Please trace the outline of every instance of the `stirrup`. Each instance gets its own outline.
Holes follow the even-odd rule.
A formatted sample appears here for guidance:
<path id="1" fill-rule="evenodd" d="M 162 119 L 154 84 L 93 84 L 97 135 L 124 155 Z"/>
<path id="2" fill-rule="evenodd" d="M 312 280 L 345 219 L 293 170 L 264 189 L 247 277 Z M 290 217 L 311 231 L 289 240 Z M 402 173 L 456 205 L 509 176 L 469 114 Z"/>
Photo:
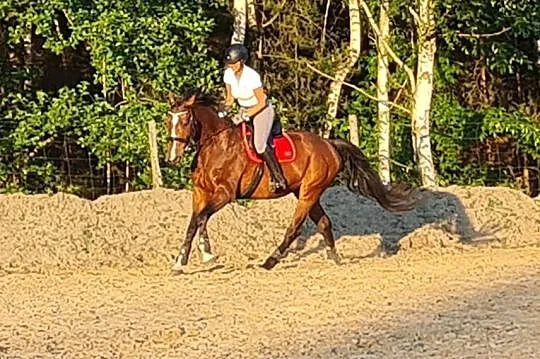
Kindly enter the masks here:
<path id="1" fill-rule="evenodd" d="M 272 193 L 276 193 L 281 191 L 285 191 L 287 189 L 287 185 L 283 185 L 283 186 L 277 181 L 273 181 L 275 180 L 271 179 L 269 185 L 269 189 Z"/>
<path id="2" fill-rule="evenodd" d="M 287 181 L 284 176 L 281 170 L 277 168 L 276 167 L 275 171 L 279 173 L 274 174 L 270 168 L 270 170 L 271 174 L 269 186 L 270 191 L 274 193 L 279 191 L 280 190 L 286 190 L 288 187 Z M 277 178 L 281 177 L 283 181 L 281 181 Z M 277 165 L 279 166 L 279 162 Z"/>

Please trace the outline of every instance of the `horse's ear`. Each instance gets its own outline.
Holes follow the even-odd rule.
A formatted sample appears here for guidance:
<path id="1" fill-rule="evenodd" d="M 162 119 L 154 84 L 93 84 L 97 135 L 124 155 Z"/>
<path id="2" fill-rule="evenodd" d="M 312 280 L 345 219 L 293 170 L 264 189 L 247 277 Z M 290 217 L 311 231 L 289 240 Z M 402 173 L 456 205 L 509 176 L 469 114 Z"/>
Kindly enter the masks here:
<path id="1" fill-rule="evenodd" d="M 188 106 L 192 106 L 195 103 L 197 95 L 195 95 L 197 94 L 193 95 L 186 100 L 184 101 L 184 105 Z"/>
<path id="2" fill-rule="evenodd" d="M 168 100 L 169 106 L 173 107 L 177 102 L 178 102 L 179 98 L 175 93 L 170 91 L 168 94 Z"/>

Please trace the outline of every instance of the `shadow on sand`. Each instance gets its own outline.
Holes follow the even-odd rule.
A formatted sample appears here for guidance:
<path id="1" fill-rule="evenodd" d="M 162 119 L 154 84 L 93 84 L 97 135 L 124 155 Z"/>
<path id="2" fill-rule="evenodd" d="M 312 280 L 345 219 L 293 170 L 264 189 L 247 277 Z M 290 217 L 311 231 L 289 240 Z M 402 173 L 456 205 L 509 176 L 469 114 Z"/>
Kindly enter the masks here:
<path id="1" fill-rule="evenodd" d="M 434 301 L 414 310 L 400 312 L 400 317 L 384 320 L 384 316 L 374 323 L 368 323 L 364 320 L 344 320 L 339 327 L 310 328 L 306 336 L 314 339 L 309 346 L 299 341 L 290 340 L 287 346 L 280 346 L 269 349 L 264 353 L 271 357 L 306 358 L 414 358 L 423 357 L 456 358 L 465 357 L 486 358 L 490 357 L 521 358 L 535 358 L 540 340 L 536 324 L 540 317 L 539 311 L 535 310 L 534 305 L 540 282 L 529 277 L 491 284 L 481 290 L 468 292 L 464 295 L 449 296 L 447 301 Z M 449 293 L 440 292 L 442 297 Z"/>
<path id="2" fill-rule="evenodd" d="M 417 192 L 418 203 L 416 208 L 412 211 L 400 213 L 394 213 L 387 211 L 370 199 L 362 197 L 348 191 L 346 187 L 336 186 L 328 189 L 322 196 L 321 204 L 331 219 L 335 238 L 338 245 L 340 240 L 349 236 L 357 236 L 380 235 L 380 245 L 376 250 L 366 257 L 396 254 L 400 249 L 401 240 L 413 232 L 428 226 L 451 234 L 458 239 L 461 244 L 472 245 L 484 245 L 494 241 L 498 241 L 497 234 L 499 227 L 495 225 L 488 228 L 475 229 L 469 217 L 461 200 L 451 192 L 424 190 Z M 323 251 L 325 246 L 322 238 L 317 246 L 303 251 L 310 236 L 316 233 L 316 228 L 312 221 L 307 221 L 303 229 L 303 234 L 297 241 L 297 245 L 294 251 L 298 253 L 299 259 Z"/>

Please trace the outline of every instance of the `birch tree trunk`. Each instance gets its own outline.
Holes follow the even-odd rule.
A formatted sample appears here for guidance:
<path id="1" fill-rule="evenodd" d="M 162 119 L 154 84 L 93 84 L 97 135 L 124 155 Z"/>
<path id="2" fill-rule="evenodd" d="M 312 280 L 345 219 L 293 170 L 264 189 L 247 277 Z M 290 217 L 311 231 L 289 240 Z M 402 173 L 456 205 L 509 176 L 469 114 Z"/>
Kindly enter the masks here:
<path id="1" fill-rule="evenodd" d="M 433 35 L 435 31 L 434 10 L 435 0 L 418 0 L 417 35 L 418 33 L 418 57 L 414 107 L 412 113 L 412 124 L 413 134 L 415 138 L 415 144 L 422 185 L 426 187 L 436 187 L 436 175 L 432 157 L 430 135 L 430 116 L 433 86 L 433 71 L 436 48 L 436 39 Z"/>
<path id="2" fill-rule="evenodd" d="M 537 42 L 537 50 L 538 56 L 537 65 L 540 65 L 540 39 L 538 39 Z"/>
<path id="3" fill-rule="evenodd" d="M 263 11 L 263 2 L 259 5 L 253 0 L 247 0 L 247 27 L 246 32 L 250 29 L 251 39 L 248 39 L 248 46 L 250 47 L 251 59 L 251 66 L 264 77 L 264 69 L 262 48 L 263 44 L 263 32 L 261 20 L 257 18 L 257 10 Z"/>
<path id="4" fill-rule="evenodd" d="M 350 131 L 349 138 L 350 142 L 356 146 L 359 147 L 359 137 L 358 122 L 357 115 L 355 114 L 349 114 L 348 116 L 349 128 L 349 133 Z"/>
<path id="5" fill-rule="evenodd" d="M 7 27 L 3 27 L 5 26 L 0 22 L 0 62 L 3 62 L 8 63 L 8 59 L 7 34 Z M 2 82 L 0 85 L 0 98 L 2 98 L 6 95 L 6 91 L 3 86 L 6 83 Z"/>
<path id="6" fill-rule="evenodd" d="M 329 138 L 332 127 L 331 121 L 336 118 L 340 95 L 343 82 L 359 58 L 361 42 L 361 26 L 358 0 L 349 0 L 350 33 L 349 56 L 339 67 L 335 75 L 335 80 L 331 83 L 328 98 L 328 119 L 329 119 L 323 132 L 323 137 Z"/>
<path id="7" fill-rule="evenodd" d="M 233 34 L 231 40 L 231 44 L 235 44 L 238 43 L 243 44 L 245 39 L 246 32 L 247 10 L 247 0 L 234 0 L 233 7 L 234 7 L 233 11 L 234 19 L 233 30 Z"/>
<path id="8" fill-rule="evenodd" d="M 256 7 L 255 0 L 248 0 L 246 1 L 247 9 L 247 26 L 251 28 L 256 28 L 257 26 L 256 11 Z"/>
<path id="9" fill-rule="evenodd" d="M 378 116 L 379 138 L 378 144 L 379 166 L 379 172 L 382 182 L 386 185 L 391 183 L 390 174 L 390 113 L 388 103 L 389 98 L 388 93 L 388 52 L 385 46 L 383 45 L 383 41 L 388 42 L 389 34 L 389 19 L 388 14 L 389 0 L 382 0 L 380 10 L 379 25 L 380 35 L 378 38 L 378 64 L 377 87 L 378 109 Z"/>

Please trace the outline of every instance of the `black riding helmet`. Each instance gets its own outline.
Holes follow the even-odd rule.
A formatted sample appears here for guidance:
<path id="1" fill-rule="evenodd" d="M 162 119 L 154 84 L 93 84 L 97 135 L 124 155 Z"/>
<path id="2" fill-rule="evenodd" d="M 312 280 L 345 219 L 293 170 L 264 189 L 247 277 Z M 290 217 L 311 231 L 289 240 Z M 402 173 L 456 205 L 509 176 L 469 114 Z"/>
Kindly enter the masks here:
<path id="1" fill-rule="evenodd" d="M 248 57 L 248 50 L 244 45 L 240 44 L 232 44 L 226 51 L 225 60 L 225 64 L 231 64 L 241 60 L 245 62 L 247 61 Z"/>

